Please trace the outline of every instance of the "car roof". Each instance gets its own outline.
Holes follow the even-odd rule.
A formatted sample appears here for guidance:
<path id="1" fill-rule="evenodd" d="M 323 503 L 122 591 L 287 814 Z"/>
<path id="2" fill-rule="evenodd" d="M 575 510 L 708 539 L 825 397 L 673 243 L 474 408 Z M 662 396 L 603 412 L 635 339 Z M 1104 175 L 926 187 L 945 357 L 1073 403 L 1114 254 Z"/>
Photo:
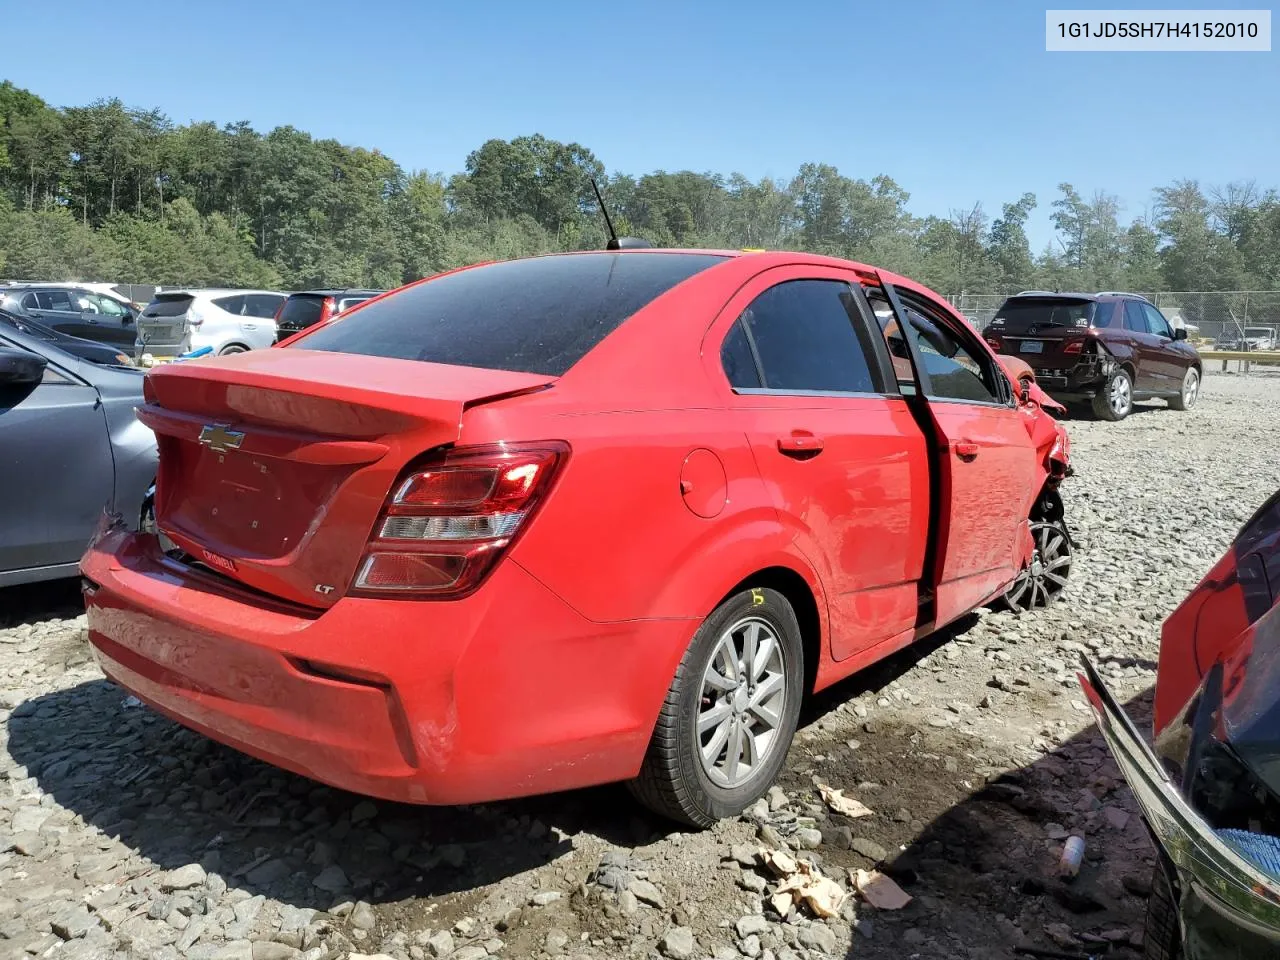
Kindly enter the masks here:
<path id="1" fill-rule="evenodd" d="M 279 291 L 233 288 L 183 288 L 160 291 L 154 295 L 153 299 L 186 297 L 201 297 L 248 294 L 263 294 L 281 296 L 287 296 Z"/>
<path id="2" fill-rule="evenodd" d="M 1140 294 L 1134 293 L 1113 291 L 1089 292 L 1054 291 L 1025 291 L 1009 296 L 1006 300 L 1051 300 L 1055 299 L 1092 302 L 1119 299 L 1136 300 L 1151 303 L 1148 299 Z"/>

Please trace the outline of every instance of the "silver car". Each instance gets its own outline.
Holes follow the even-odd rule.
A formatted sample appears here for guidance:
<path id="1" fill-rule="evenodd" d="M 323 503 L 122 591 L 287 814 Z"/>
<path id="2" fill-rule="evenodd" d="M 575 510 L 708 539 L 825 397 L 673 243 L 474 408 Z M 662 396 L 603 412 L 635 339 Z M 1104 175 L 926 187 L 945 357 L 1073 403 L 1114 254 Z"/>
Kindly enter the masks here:
<path id="1" fill-rule="evenodd" d="M 157 294 L 142 312 L 137 322 L 137 335 L 134 347 L 135 358 L 141 360 L 147 354 L 154 360 L 166 360 L 207 347 L 212 354 L 224 355 L 272 346 L 276 338 L 275 315 L 286 299 L 285 293 L 257 290 L 190 289 L 164 291 Z"/>

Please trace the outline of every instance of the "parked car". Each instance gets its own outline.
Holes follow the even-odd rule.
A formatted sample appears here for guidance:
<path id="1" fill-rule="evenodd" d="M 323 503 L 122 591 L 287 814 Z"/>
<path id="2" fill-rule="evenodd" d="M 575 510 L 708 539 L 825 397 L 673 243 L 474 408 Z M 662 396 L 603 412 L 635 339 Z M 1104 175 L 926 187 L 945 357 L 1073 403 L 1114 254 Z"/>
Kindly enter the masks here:
<path id="1" fill-rule="evenodd" d="M 1173 329 L 1155 306 L 1139 295 L 1118 293 L 1051 293 L 1030 291 L 1008 298 L 983 332 L 992 349 L 1018 356 L 1032 366 L 1038 382 L 1052 396 L 1063 402 L 1088 402 L 1097 418 L 1115 421 L 1126 418 L 1137 400 L 1162 397 L 1174 410 L 1190 410 L 1198 397 L 1202 382 L 1202 363 L 1196 350 L 1187 340 L 1187 328 Z"/>
<path id="2" fill-rule="evenodd" d="M 1225 332 L 1218 340 L 1216 345 L 1219 349 L 1240 351 L 1251 350 L 1276 350 L 1276 340 L 1274 331 L 1267 327 L 1246 327 L 1242 330 Z"/>
<path id="3" fill-rule="evenodd" d="M 277 340 L 283 340 L 302 330 L 338 315 L 353 307 L 385 292 L 377 290 L 333 289 L 294 292 L 284 301 L 275 317 L 277 328 Z"/>
<path id="4" fill-rule="evenodd" d="M 34 281 L 29 281 L 16 284 L 27 288 L 54 288 L 72 285 L 84 290 L 100 294 L 116 300 L 122 304 L 131 307 L 135 313 L 139 312 L 144 304 L 140 304 L 131 299 L 128 293 L 132 286 L 99 282 L 77 281 L 73 283 L 64 282 Z"/>
<path id="5" fill-rule="evenodd" d="M 272 346 L 276 338 L 275 314 L 285 300 L 285 294 L 271 291 L 202 289 L 163 291 L 157 294 L 142 312 L 138 322 L 135 355 L 139 360 L 148 355 L 152 360 L 169 360 L 191 351 L 207 348 L 219 356 Z"/>
<path id="6" fill-rule="evenodd" d="M 0 291 L 0 308 L 27 319 L 36 321 L 62 334 L 111 346 L 128 348 L 135 340 L 136 310 L 117 299 L 76 285 L 7 287 Z"/>
<path id="7" fill-rule="evenodd" d="M 1154 747 L 1149 746 L 1086 658 L 1081 683 L 1113 755 L 1141 807 L 1160 854 L 1152 884 L 1145 931 L 1146 957 L 1167 960 L 1218 960 L 1222 958 L 1270 958 L 1280 956 L 1280 736 L 1280 492 L 1276 492 L 1241 529 L 1227 552 L 1163 624 L 1152 724 Z"/>
<path id="8" fill-rule="evenodd" d="M 0 310 L 0 327 L 10 328 L 65 351 L 80 359 L 110 366 L 133 366 L 132 358 L 115 347 L 110 347 L 103 344 L 62 334 L 33 320 Z"/>
<path id="9" fill-rule="evenodd" d="M 428 805 L 470 803 L 622 780 L 661 814 L 702 827 L 742 810 L 770 787 L 785 760 L 803 698 L 994 600 L 1020 608 L 1047 603 L 1065 581 L 1070 553 L 1058 488 L 1070 456 L 1065 432 L 1032 379 L 1011 375 L 978 335 L 928 288 L 875 268 L 815 255 L 643 250 L 555 255 L 467 267 L 395 291 L 267 351 L 163 366 L 150 372 L 140 418 L 161 437 L 155 521 L 174 546 L 167 554 L 155 536 L 111 530 L 83 558 L 90 640 L 105 674 L 177 721 L 278 766 L 361 793 Z M 888 338 L 874 315 L 892 315 Z"/>
<path id="10" fill-rule="evenodd" d="M 107 366 L 82 360 L 42 339 L 0 323 L 0 586 L 76 575 L 79 560 L 104 512 L 121 514 L 128 525 L 139 526 L 146 491 L 156 476 L 157 451 L 154 433 L 135 418 L 134 409 L 143 402 L 143 372 L 135 368 Z"/>

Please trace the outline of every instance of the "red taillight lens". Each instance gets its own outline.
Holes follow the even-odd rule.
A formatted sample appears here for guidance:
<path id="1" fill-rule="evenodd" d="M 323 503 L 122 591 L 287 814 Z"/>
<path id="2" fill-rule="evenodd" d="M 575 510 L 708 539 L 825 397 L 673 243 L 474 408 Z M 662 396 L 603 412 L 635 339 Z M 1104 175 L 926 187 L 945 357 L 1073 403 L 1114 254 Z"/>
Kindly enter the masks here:
<path id="1" fill-rule="evenodd" d="M 415 465 L 394 489 L 382 511 L 351 591 L 357 594 L 457 598 L 475 590 L 510 547 L 548 491 L 570 450 L 561 442 L 457 448 Z"/>
<path id="2" fill-rule="evenodd" d="M 1083 348 L 1084 342 L 1083 340 L 1075 340 L 1065 343 L 1063 350 L 1064 354 L 1071 355 L 1077 355 L 1081 354 Z"/>
<path id="3" fill-rule="evenodd" d="M 319 322 L 323 323 L 332 317 L 335 311 L 336 302 L 333 297 L 326 297 L 323 301 Z"/>
<path id="4" fill-rule="evenodd" d="M 994 351 L 999 352 L 1002 348 L 1002 342 L 999 337 L 989 336 L 985 338 L 987 343 Z"/>

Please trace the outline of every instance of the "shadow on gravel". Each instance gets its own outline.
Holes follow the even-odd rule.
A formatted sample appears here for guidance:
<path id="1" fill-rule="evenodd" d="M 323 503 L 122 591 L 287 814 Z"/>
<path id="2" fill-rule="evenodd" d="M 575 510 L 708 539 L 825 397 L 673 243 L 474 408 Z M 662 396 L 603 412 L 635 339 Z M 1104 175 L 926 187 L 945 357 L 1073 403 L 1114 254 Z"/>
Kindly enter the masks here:
<path id="1" fill-rule="evenodd" d="M 209 740 L 135 704 L 120 687 L 98 679 L 23 702 L 8 719 L 9 752 L 59 804 L 166 870 L 197 862 L 222 875 L 231 886 L 274 897 L 294 906 L 326 909 L 344 900 L 362 899 L 375 903 L 464 892 L 549 863 L 571 849 L 568 835 L 585 832 L 625 847 L 647 842 L 670 830 L 642 813 L 619 786 L 463 808 L 425 807 L 370 800 L 279 770 Z M 92 883 L 116 880 L 125 868 L 106 855 L 97 863 L 79 864 L 78 875 Z"/>
<path id="2" fill-rule="evenodd" d="M 961 726 L 937 727 L 929 724 L 937 709 L 896 721 L 872 718 L 858 725 L 856 750 L 843 742 L 850 730 L 804 737 L 810 763 L 794 753 L 783 784 L 790 796 L 812 795 L 814 777 L 856 796 L 875 811 L 874 816 L 850 821 L 835 815 L 823 829 L 822 866 L 829 875 L 846 876 L 849 870 L 881 868 L 914 899 L 901 911 L 878 911 L 860 903 L 849 960 L 899 960 L 904 957 L 1000 960 L 1034 956 L 1080 960 L 1141 957 L 1141 932 L 1155 854 L 1137 807 L 1093 724 L 1027 763 L 1028 730 L 1004 740 L 979 736 Z M 1077 877 L 1066 881 L 1056 874 L 1064 838 L 1075 833 L 1086 839 L 1085 860 Z M 1149 726 L 1150 689 L 1125 705 L 1142 730 Z M 995 711 L 1012 697 L 993 691 Z M 1078 692 L 1064 687 L 1062 695 L 1076 700 Z"/>
<path id="3" fill-rule="evenodd" d="M 54 617 L 65 619 L 75 617 L 84 613 L 84 605 L 78 579 L 63 579 L 32 584 L 0 588 L 0 629 L 7 629 L 23 624 L 34 625 Z"/>

